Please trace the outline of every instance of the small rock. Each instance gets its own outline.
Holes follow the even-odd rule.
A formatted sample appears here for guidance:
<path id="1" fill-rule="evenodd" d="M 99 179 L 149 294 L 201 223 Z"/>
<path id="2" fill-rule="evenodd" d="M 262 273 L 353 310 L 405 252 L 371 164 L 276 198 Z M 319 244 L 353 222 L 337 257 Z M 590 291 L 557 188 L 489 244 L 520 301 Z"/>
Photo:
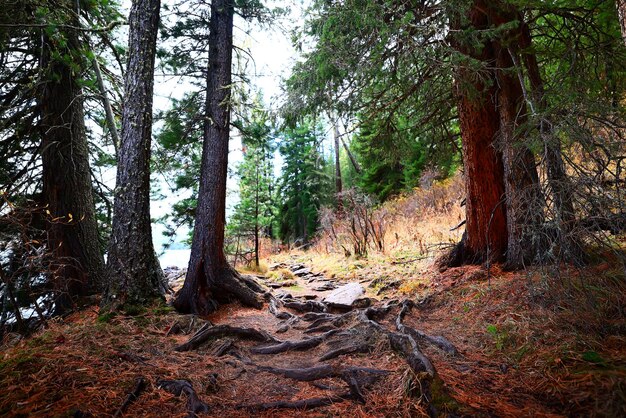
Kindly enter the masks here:
<path id="1" fill-rule="evenodd" d="M 319 291 L 324 291 L 333 290 L 337 288 L 337 285 L 331 282 L 324 282 L 324 283 L 317 287 L 312 290 Z"/>

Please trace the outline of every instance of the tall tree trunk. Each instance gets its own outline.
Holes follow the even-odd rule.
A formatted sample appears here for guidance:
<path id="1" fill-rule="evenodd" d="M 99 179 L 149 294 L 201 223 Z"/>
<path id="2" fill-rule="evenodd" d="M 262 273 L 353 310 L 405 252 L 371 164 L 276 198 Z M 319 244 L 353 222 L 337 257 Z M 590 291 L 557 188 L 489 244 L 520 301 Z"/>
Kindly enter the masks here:
<path id="1" fill-rule="evenodd" d="M 495 59 L 494 79 L 498 87 L 498 94 L 496 98 L 496 108 L 500 116 L 499 145 L 502 149 L 507 203 L 507 215 L 508 237 L 506 267 L 512 269 L 519 269 L 532 260 L 536 253 L 538 245 L 534 237 L 540 235 L 539 229 L 543 221 L 543 211 L 545 204 L 541 193 L 534 155 L 523 138 L 519 135 L 519 127 L 527 122 L 528 116 L 522 82 L 518 76 L 511 47 L 518 48 L 519 36 L 522 30 L 523 18 L 512 5 L 501 2 L 491 2 L 486 10 L 492 24 L 499 27 L 517 22 L 517 27 L 503 33 L 494 41 Z"/>
<path id="2" fill-rule="evenodd" d="M 337 199 L 337 212 L 343 212 L 342 195 L 342 182 L 340 162 L 340 138 L 338 125 L 338 121 L 335 119 L 334 128 L 334 143 L 335 165 L 335 183 Z"/>
<path id="3" fill-rule="evenodd" d="M 498 92 L 495 85 L 488 86 L 470 70 L 466 68 L 459 68 L 456 77 L 458 108 L 461 131 L 466 193 L 466 230 L 462 240 L 453 251 L 448 264 L 452 266 L 489 260 L 497 261 L 503 259 L 506 253 L 508 237 L 505 197 L 504 172 L 502 154 L 494 143 L 500 127 L 499 115 L 493 102 Z M 461 53 L 484 62 L 493 59 L 495 53 L 491 42 L 487 41 L 479 52 L 460 41 L 456 46 Z M 488 24 L 487 16 L 482 12 L 483 3 L 478 0 L 470 10 L 468 15 L 469 25 L 476 30 L 485 29 Z M 458 29 L 462 29 L 459 18 L 455 23 Z"/>
<path id="4" fill-rule="evenodd" d="M 150 213 L 150 151 L 152 123 L 153 83 L 156 46 L 160 9 L 160 0 L 133 0 L 129 18 L 129 58 L 125 79 L 125 98 L 122 116 L 122 136 L 119 152 L 111 242 L 109 246 L 108 260 L 109 280 L 105 303 L 124 305 L 143 304 L 152 299 L 162 297 L 166 290 L 167 286 L 153 246 Z"/>
<path id="5" fill-rule="evenodd" d="M 209 64 L 207 74 L 206 112 L 200 182 L 191 254 L 186 280 L 174 304 L 179 311 L 189 313 L 207 314 L 217 309 L 218 303 L 234 297 L 249 305 L 258 307 L 262 305 L 257 293 L 261 289 L 252 282 L 240 277 L 228 263 L 224 254 L 225 207 L 230 119 L 230 97 L 234 0 L 214 0 L 211 4 L 211 14 L 209 26 Z"/>
<path id="6" fill-rule="evenodd" d="M 48 81 L 43 84 L 39 106 L 41 113 L 43 184 L 43 198 L 52 219 L 48 224 L 48 246 L 55 257 L 51 272 L 55 289 L 59 294 L 55 309 L 60 312 L 70 307 L 74 297 L 84 295 L 100 289 L 104 279 L 104 263 L 95 215 L 88 146 L 85 129 L 82 92 L 77 80 L 78 75 L 66 60 L 53 58 L 55 53 L 61 56 L 70 56 L 81 65 L 77 52 L 80 47 L 78 35 L 74 30 L 67 29 L 65 33 L 68 52 L 47 36 L 43 39 L 42 67 L 47 75 Z"/>
<path id="7" fill-rule="evenodd" d="M 462 93 L 459 107 L 467 186 L 467 217 L 466 236 L 451 259 L 455 264 L 475 258 L 483 260 L 486 253 L 495 259 L 502 259 L 505 254 L 507 268 L 520 268 L 534 256 L 536 248 L 531 239 L 531 232 L 537 232 L 541 223 L 544 204 L 540 190 L 534 155 L 517 133 L 519 126 L 526 121 L 527 116 L 522 86 L 517 76 L 512 56 L 507 46 L 511 33 L 518 34 L 520 30 L 512 30 L 494 40 L 486 39 L 481 51 L 475 51 L 461 43 L 459 51 L 484 63 L 483 77 L 487 79 L 487 86 L 475 78 L 472 84 L 475 90 L 482 95 L 481 107 L 467 105 L 473 100 L 471 92 Z M 510 6 L 500 2 L 488 2 L 476 0 L 469 11 L 469 26 L 474 30 L 485 30 L 518 21 L 522 17 Z M 488 148 L 494 148 L 495 155 L 502 163 L 497 167 L 487 166 L 479 160 L 473 147 L 479 137 L 490 142 Z M 476 202 L 492 208 L 490 217 L 485 217 L 485 209 L 475 212 Z M 500 192 L 503 185 L 504 192 L 496 202 L 494 191 Z M 485 171 L 499 178 L 485 179 Z M 467 70 L 462 68 L 460 80 L 467 76 Z M 488 179 L 494 181 L 497 185 L 487 183 Z M 483 235 L 487 239 L 481 241 Z M 505 220 L 500 219 L 505 214 Z"/>

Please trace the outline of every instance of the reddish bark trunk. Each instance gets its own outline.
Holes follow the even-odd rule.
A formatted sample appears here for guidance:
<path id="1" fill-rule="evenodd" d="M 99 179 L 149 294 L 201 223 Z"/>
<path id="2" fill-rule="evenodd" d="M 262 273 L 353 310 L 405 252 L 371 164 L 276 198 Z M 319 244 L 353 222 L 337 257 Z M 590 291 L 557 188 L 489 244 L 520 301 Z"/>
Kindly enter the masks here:
<path id="1" fill-rule="evenodd" d="M 458 79 L 461 85 L 459 109 L 466 175 L 467 201 L 466 236 L 453 256 L 452 263 L 483 261 L 488 254 L 495 261 L 506 256 L 507 267 L 519 268 L 534 255 L 534 247 L 527 242 L 528 232 L 536 228 L 541 221 L 542 203 L 534 156 L 522 139 L 518 137 L 517 129 L 526 119 L 526 112 L 523 89 L 517 74 L 508 44 L 521 30 L 521 26 L 493 40 L 485 39 L 481 51 L 476 51 L 461 42 L 458 46 L 460 52 L 485 64 L 480 78 L 466 69 L 460 69 Z M 484 30 L 521 20 L 521 16 L 507 4 L 479 1 L 474 2 L 469 12 L 468 27 L 474 30 Z"/>
<path id="2" fill-rule="evenodd" d="M 499 116 L 496 110 L 494 101 L 497 91 L 495 86 L 487 86 L 471 70 L 463 68 L 457 72 L 457 87 L 458 107 L 462 139 L 466 194 L 466 231 L 462 241 L 453 253 L 450 262 L 453 266 L 468 262 L 484 262 L 488 257 L 495 261 L 504 259 L 508 235 L 505 202 L 504 170 L 501 152 L 495 146 L 494 142 L 499 129 Z M 491 42 L 487 41 L 480 51 L 473 50 L 469 47 L 459 43 L 456 48 L 464 54 L 481 61 L 492 61 L 495 53 Z M 476 29 L 485 29 L 488 24 L 487 16 L 482 12 L 478 1 L 469 13 L 469 24 Z"/>

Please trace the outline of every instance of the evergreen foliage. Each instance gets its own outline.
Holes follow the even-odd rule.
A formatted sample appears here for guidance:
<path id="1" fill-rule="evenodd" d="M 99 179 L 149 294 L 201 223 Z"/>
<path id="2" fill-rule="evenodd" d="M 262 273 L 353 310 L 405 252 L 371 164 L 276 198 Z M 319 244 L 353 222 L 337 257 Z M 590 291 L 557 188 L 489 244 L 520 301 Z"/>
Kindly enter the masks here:
<path id="1" fill-rule="evenodd" d="M 279 211 L 279 237 L 285 241 L 306 244 L 313 237 L 319 224 L 318 213 L 321 206 L 330 203 L 333 189 L 332 177 L 324 173 L 326 163 L 321 154 L 319 148 L 321 136 L 321 128 L 310 121 L 305 121 L 292 128 L 287 127 L 280 135 L 280 143 L 279 150 L 283 159 L 282 173 L 279 185 L 279 199 L 277 203 Z"/>
<path id="2" fill-rule="evenodd" d="M 243 161 L 239 164 L 237 171 L 239 182 L 239 200 L 227 225 L 227 234 L 236 238 L 238 242 L 242 238 L 252 243 L 251 251 L 254 259 L 255 265 L 259 266 L 259 239 L 263 237 L 273 238 L 273 226 L 275 219 L 274 196 L 275 191 L 274 168 L 273 162 L 275 147 L 273 140 L 273 129 L 269 122 L 267 112 L 255 108 L 252 112 L 251 119 L 245 126 L 241 126 L 243 151 Z"/>

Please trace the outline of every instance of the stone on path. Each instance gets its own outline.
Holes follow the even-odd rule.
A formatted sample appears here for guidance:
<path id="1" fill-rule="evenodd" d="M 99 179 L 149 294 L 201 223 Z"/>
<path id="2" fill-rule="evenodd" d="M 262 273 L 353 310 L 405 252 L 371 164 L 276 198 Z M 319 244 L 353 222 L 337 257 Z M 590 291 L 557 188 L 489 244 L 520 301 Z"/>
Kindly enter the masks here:
<path id="1" fill-rule="evenodd" d="M 332 306 L 341 307 L 351 307 L 356 300 L 360 298 L 360 296 L 364 294 L 365 290 L 361 284 L 357 283 L 349 283 L 338 288 L 325 297 L 323 301 L 328 304 Z"/>

